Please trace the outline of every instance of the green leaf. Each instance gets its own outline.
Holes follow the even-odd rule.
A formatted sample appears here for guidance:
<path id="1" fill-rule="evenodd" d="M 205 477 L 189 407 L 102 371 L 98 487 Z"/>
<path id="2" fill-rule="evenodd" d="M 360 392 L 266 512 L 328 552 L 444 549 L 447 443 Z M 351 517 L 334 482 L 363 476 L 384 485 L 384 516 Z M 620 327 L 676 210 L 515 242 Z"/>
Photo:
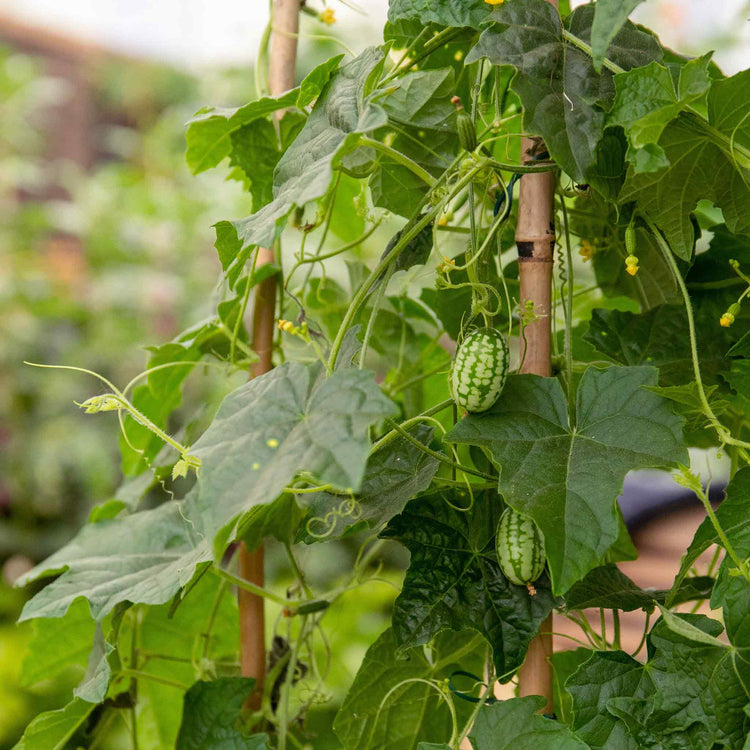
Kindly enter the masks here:
<path id="1" fill-rule="evenodd" d="M 482 24 L 488 20 L 490 7 L 482 0 L 442 0 L 438 2 L 431 0 L 390 0 L 389 4 L 388 19 L 391 23 L 404 19 L 418 19 L 423 24 L 433 23 L 448 27 L 467 27 L 480 28 Z"/>
<path id="2" fill-rule="evenodd" d="M 593 64 L 596 71 L 601 71 L 602 62 L 606 55 L 610 44 L 625 22 L 630 14 L 643 0 L 598 0 L 595 6 L 594 18 L 591 31 L 591 41 Z"/>
<path id="3" fill-rule="evenodd" d="M 618 569 L 616 565 L 611 564 L 595 568 L 569 590 L 565 596 L 565 602 L 567 610 L 573 610 L 591 608 L 599 608 L 618 609 L 624 611 L 632 611 L 638 609 L 653 610 L 656 602 L 654 594 L 643 590 Z"/>
<path id="4" fill-rule="evenodd" d="M 693 379 L 693 367 L 687 323 L 684 307 L 676 305 L 663 305 L 641 314 L 637 314 L 615 310 L 594 309 L 588 331 L 583 338 L 603 354 L 615 361 L 628 366 L 647 365 L 659 368 L 659 385 L 670 386 L 685 384 Z M 718 383 L 718 374 L 730 364 L 724 356 L 728 347 L 725 336 L 718 325 L 718 318 L 713 319 L 703 311 L 696 310 L 705 326 L 698 325 L 700 339 L 698 346 L 702 376 L 707 384 Z"/>
<path id="5" fill-rule="evenodd" d="M 74 692 L 74 696 L 95 704 L 102 702 L 106 696 L 111 674 L 111 668 L 107 657 L 115 650 L 114 646 L 105 640 L 101 623 L 97 623 L 92 646 L 88 659 L 88 664 L 86 673 L 81 683 Z"/>
<path id="6" fill-rule="evenodd" d="M 669 163 L 662 149 L 657 145 L 664 128 L 690 105 L 704 99 L 711 84 L 708 68 L 710 61 L 710 54 L 688 62 L 680 69 L 679 80 L 675 81 L 669 69 L 655 62 L 643 67 L 617 74 L 614 78 L 616 93 L 614 102 L 608 118 L 608 124 L 621 125 L 624 129 L 631 146 L 627 159 L 634 163 L 634 172 L 657 171 Z M 638 150 L 651 147 L 650 153 L 641 156 Z"/>
<path id="7" fill-rule="evenodd" d="M 719 648 L 727 648 L 727 645 L 714 636 L 707 633 L 665 608 L 658 604 L 663 620 L 668 628 L 676 634 L 687 640 L 696 642 Z"/>
<path id="8" fill-rule="evenodd" d="M 338 538 L 343 535 L 354 525 L 365 523 L 371 528 L 377 528 L 402 511 L 408 500 L 428 488 L 438 467 L 438 461 L 404 438 L 400 437 L 374 451 L 368 458 L 361 489 L 354 499 L 325 492 L 298 496 L 299 501 L 308 505 L 306 525 L 299 531 L 298 540 L 310 543 Z M 421 443 L 429 444 L 434 429 L 424 426 L 419 426 L 409 432 Z"/>
<path id="9" fill-rule="evenodd" d="M 471 511 L 459 511 L 449 505 L 448 500 L 455 506 L 466 507 L 469 501 L 467 493 L 454 492 L 449 496 L 440 493 L 413 500 L 402 514 L 393 518 L 380 537 L 398 539 L 410 550 L 411 560 L 401 592 L 394 605 L 393 631 L 400 650 L 407 649 L 426 643 L 445 627 L 452 630 L 475 629 L 484 636 L 493 649 L 495 667 L 502 682 L 507 682 L 523 661 L 529 643 L 554 605 L 546 575 L 534 583 L 536 595 L 532 596 L 525 587 L 509 583 L 500 569 L 495 548 L 494 534 L 503 506 L 496 494 L 486 493 L 476 496 Z"/>
<path id="10" fill-rule="evenodd" d="M 483 706 L 478 715 L 469 735 L 474 750 L 587 750 L 588 746 L 576 737 L 567 725 L 537 714 L 545 704 L 545 699 L 540 696 L 533 695 L 499 702 Z"/>
<path id="11" fill-rule="evenodd" d="M 416 648 L 409 651 L 406 658 L 396 658 L 396 641 L 392 630 L 388 628 L 368 650 L 333 724 L 334 732 L 346 750 L 414 750 L 421 741 L 439 743 L 449 741 L 452 731 L 451 716 L 435 687 L 414 680 L 446 680 L 456 669 L 480 674 L 486 648 L 481 638 L 467 633 L 443 633 L 438 636 L 430 649 Z M 455 706 L 460 717 L 465 717 L 470 710 L 470 704 Z"/>
<path id="12" fill-rule="evenodd" d="M 406 74 L 396 81 L 397 88 L 381 101 L 390 121 L 400 124 L 433 130 L 446 130 L 455 133 L 456 110 L 450 99 L 455 91 L 455 83 L 452 69 L 444 69 L 418 71 Z"/>
<path id="13" fill-rule="evenodd" d="M 336 161 L 355 149 L 361 135 L 384 125 L 387 119 L 382 107 L 372 102 L 372 74 L 383 65 L 383 53 L 377 48 L 371 47 L 339 69 L 322 92 L 304 127 L 279 161 L 274 174 L 274 200 L 246 219 L 231 222 L 243 247 L 250 245 L 270 246 L 283 228 L 287 217 L 294 207 L 316 201 L 326 195 L 332 182 Z"/>
<path id="14" fill-rule="evenodd" d="M 715 609 L 721 607 L 723 620 L 727 634 L 733 644 L 745 648 L 750 647 L 750 584 L 744 576 L 735 574 L 736 566 L 730 557 L 725 557 L 720 568 L 718 577 L 711 598 L 711 607 Z"/>
<path id="15" fill-rule="evenodd" d="M 296 107 L 302 109 L 314 102 L 324 89 L 333 74 L 338 68 L 341 61 L 344 57 L 344 54 L 339 54 L 328 59 L 311 70 L 302 81 L 299 87 L 299 92 L 296 102 Z"/>
<path id="16" fill-rule="evenodd" d="M 226 677 L 211 681 L 200 681 L 194 684 L 186 694 L 184 700 L 184 718 L 176 745 L 176 750 L 264 750 L 270 747 L 268 734 L 256 734 L 250 737 L 244 735 L 234 726 L 238 718 L 244 702 L 255 684 L 255 679 L 242 677 Z"/>
<path id="17" fill-rule="evenodd" d="M 726 488 L 725 498 L 716 510 L 716 518 L 731 544 L 741 556 L 750 555 L 750 486 L 750 467 L 743 467 L 734 476 Z M 670 604 L 675 591 L 701 554 L 713 544 L 721 543 L 710 518 L 706 517 L 696 531 L 692 541 L 681 563 L 668 603 Z"/>
<path id="18" fill-rule="evenodd" d="M 595 653 L 567 680 L 566 687 L 573 699 L 574 729 L 592 747 L 622 748 L 658 747 L 710 748 L 716 743 L 739 748 L 745 736 L 747 718 L 743 710 L 749 698 L 746 687 L 750 673 L 749 650 L 695 641 L 693 636 L 696 629 L 710 640 L 721 632 L 721 624 L 700 615 L 670 614 L 670 618 L 678 619 L 691 630 L 689 639 L 673 631 L 663 619 L 655 625 L 648 637 L 648 661 L 644 666 L 621 652 Z M 623 727 L 631 734 L 636 744 L 623 740 Z"/>
<path id="19" fill-rule="evenodd" d="M 664 234 L 673 252 L 682 259 L 689 260 L 693 251 L 694 231 L 690 215 L 700 199 L 708 199 L 721 209 L 730 232 L 750 234 L 750 120 L 742 103 L 744 95 L 750 85 L 750 70 L 723 80 L 714 81 L 708 95 L 708 123 L 692 113 L 685 114 L 665 127 L 658 143 L 670 165 L 656 172 L 637 173 L 631 165 L 619 198 L 620 203 L 633 202 L 655 222 Z"/>
<path id="20" fill-rule="evenodd" d="M 307 75 L 298 88 L 288 91 L 277 97 L 263 97 L 236 109 L 206 107 L 202 109 L 189 121 L 186 136 L 187 144 L 186 161 L 192 173 L 197 174 L 218 165 L 224 158 L 230 155 L 232 148 L 231 140 L 233 133 L 249 123 L 266 117 L 273 112 L 295 106 L 300 109 L 304 108 L 318 96 L 341 61 L 343 54 L 329 59 L 316 67 Z"/>
<path id="21" fill-rule="evenodd" d="M 32 625 L 32 637 L 24 654 L 20 677 L 21 686 L 31 687 L 44 680 L 61 680 L 68 673 L 77 675 L 79 679 L 85 675 L 87 660 L 96 626 L 90 614 L 88 606 L 83 599 L 76 600 L 62 619 L 36 619 Z M 65 643 L 65 649 L 59 647 L 61 643 Z"/>
<path id="22" fill-rule="evenodd" d="M 551 658 L 553 677 L 553 707 L 556 718 L 565 724 L 571 725 L 572 707 L 572 701 L 564 686 L 566 681 L 591 655 L 592 651 L 587 648 L 578 648 L 573 650 L 555 651 Z"/>
<path id="23" fill-rule="evenodd" d="M 577 182 L 587 182 L 589 173 L 595 165 L 597 145 L 602 136 L 606 113 L 598 105 L 611 99 L 611 74 L 606 70 L 601 76 L 595 72 L 591 59 L 581 51 L 564 43 L 562 25 L 557 10 L 545 0 L 508 0 L 491 12 L 493 25 L 483 32 L 478 43 L 466 58 L 467 63 L 486 57 L 495 65 L 510 64 L 518 70 L 512 85 L 524 105 L 524 126 L 527 132 L 542 136 L 552 158 Z M 615 35 L 610 55 L 614 61 L 626 68 L 644 64 L 662 55 L 652 37 L 639 31 L 629 22 Z M 569 18 L 571 32 L 588 42 L 594 10 L 592 6 L 585 6 L 576 10 Z"/>
<path id="24" fill-rule="evenodd" d="M 192 173 L 197 174 L 218 165 L 231 151 L 231 136 L 233 132 L 255 120 L 263 118 L 278 110 L 294 106 L 300 93 L 300 89 L 293 89 L 277 97 L 264 97 L 238 108 L 233 109 L 208 107 L 201 110 L 189 121 L 186 136 L 187 145 L 186 160 Z"/>
<path id="25" fill-rule="evenodd" d="M 156 508 L 85 526 L 71 542 L 17 581 L 19 586 L 42 577 L 63 572 L 25 605 L 19 621 L 39 617 L 62 617 L 76 598 L 83 596 L 88 600 L 92 616 L 99 621 L 119 602 L 130 601 L 134 603 L 161 604 L 170 600 L 180 588 L 190 580 L 199 564 L 210 559 L 210 550 L 207 544 L 200 542 L 193 525 L 182 516 L 182 503 L 173 501 Z"/>
<path id="26" fill-rule="evenodd" d="M 642 679 L 640 663 L 622 651 L 593 651 L 589 657 L 566 682 L 565 686 L 572 699 L 573 709 L 572 729 L 594 750 L 605 748 L 609 750 L 638 750 L 633 740 L 627 736 L 624 725 L 606 710 L 610 698 L 634 695 Z"/>
<path id="27" fill-rule="evenodd" d="M 458 140 L 453 130 L 433 130 L 408 125 L 390 126 L 381 129 L 375 134 L 377 138 L 388 143 L 393 148 L 414 161 L 435 177 L 451 165 L 458 148 Z M 374 204 L 407 218 L 412 217 L 415 207 L 420 204 L 428 188 L 427 184 L 410 170 L 386 155 L 378 154 L 375 171 L 371 175 L 369 182 Z"/>
<path id="28" fill-rule="evenodd" d="M 619 521 L 616 505 L 627 472 L 639 468 L 670 466 L 688 459 L 681 438 L 681 420 L 671 412 L 664 401 L 641 387 L 656 384 L 656 369 L 643 367 L 587 368 L 577 389 L 575 427 L 569 424 L 564 394 L 558 381 L 533 375 L 510 376 L 500 399 L 488 412 L 465 416 L 445 438 L 450 441 L 487 447 L 500 470 L 499 491 L 510 506 L 534 519 L 544 535 L 554 593 L 563 593 L 601 562 L 604 555 L 619 536 Z"/>
<path id="29" fill-rule="evenodd" d="M 371 373 L 365 370 L 341 369 L 322 379 L 320 365 L 305 366 L 299 363 L 286 363 L 238 388 L 224 399 L 211 425 L 190 450 L 202 460 L 199 498 L 193 511 L 201 518 L 199 526 L 214 543 L 215 554 L 220 557 L 227 542 L 233 538 L 241 516 L 256 506 L 274 501 L 299 472 L 305 471 L 323 483 L 331 483 L 335 488 L 358 490 L 362 482 L 369 451 L 368 427 L 394 413 L 395 405 L 382 394 Z"/>
<path id="30" fill-rule="evenodd" d="M 257 211 L 273 199 L 273 177 L 276 166 L 281 156 L 275 126 L 270 120 L 263 118 L 252 121 L 231 133 L 231 143 L 230 164 L 240 170 L 251 194 L 253 210 Z"/>
<path id="31" fill-rule="evenodd" d="M 42 713 L 35 717 L 27 727 L 21 740 L 14 746 L 14 750 L 62 750 L 67 747 L 68 741 L 88 717 L 95 707 L 95 705 L 77 698 L 62 709 Z"/>

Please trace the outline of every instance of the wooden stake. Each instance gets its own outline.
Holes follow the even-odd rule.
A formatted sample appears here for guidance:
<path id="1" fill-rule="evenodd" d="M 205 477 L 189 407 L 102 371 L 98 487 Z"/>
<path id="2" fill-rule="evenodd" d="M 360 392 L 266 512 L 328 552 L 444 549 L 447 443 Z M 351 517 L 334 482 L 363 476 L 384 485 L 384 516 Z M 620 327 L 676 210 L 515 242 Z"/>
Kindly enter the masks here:
<path id="1" fill-rule="evenodd" d="M 518 250 L 521 308 L 528 301 L 533 302 L 533 310 L 538 319 L 526 326 L 521 342 L 522 372 L 546 376 L 551 374 L 550 350 L 551 342 L 551 288 L 555 234 L 553 205 L 556 176 L 554 172 L 524 174 L 520 181 L 519 198 L 519 215 L 516 233 L 516 243 Z M 553 693 L 551 659 L 553 649 L 552 634 L 552 614 L 540 625 L 540 633 L 532 640 L 524 663 L 519 671 L 520 695 L 541 695 L 548 700 L 542 712 L 551 714 L 553 710 Z M 522 138 L 522 163 L 531 161 L 546 150 L 540 138 Z M 556 0 L 548 0 L 556 7 Z"/>
<path id="2" fill-rule="evenodd" d="M 253 677 L 256 681 L 256 687 L 247 700 L 246 706 L 254 711 L 260 708 L 265 674 L 266 658 L 264 602 L 262 597 L 240 590 L 238 596 L 241 643 L 241 670 L 243 676 Z M 273 0 L 273 31 L 271 41 L 270 66 L 269 74 L 271 96 L 277 96 L 294 87 L 294 76 L 296 63 L 300 0 Z M 253 328 L 253 348 L 260 359 L 251 367 L 251 377 L 257 377 L 272 369 L 272 353 L 276 311 L 276 276 L 263 280 L 256 290 L 254 305 Z M 243 578 L 259 586 L 264 586 L 264 550 L 262 546 L 249 553 L 242 543 L 239 549 L 240 574 Z M 274 261 L 274 249 L 259 248 L 256 267 Z M 279 120 L 284 113 L 280 111 L 275 114 Z"/>

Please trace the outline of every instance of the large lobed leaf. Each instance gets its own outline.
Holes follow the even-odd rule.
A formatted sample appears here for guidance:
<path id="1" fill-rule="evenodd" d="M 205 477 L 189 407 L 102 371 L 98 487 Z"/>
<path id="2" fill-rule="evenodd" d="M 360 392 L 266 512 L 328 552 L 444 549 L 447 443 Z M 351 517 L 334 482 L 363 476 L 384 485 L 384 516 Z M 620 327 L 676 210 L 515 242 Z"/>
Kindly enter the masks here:
<path id="1" fill-rule="evenodd" d="M 693 252 L 694 231 L 690 216 L 699 200 L 708 199 L 721 209 L 730 231 L 741 234 L 750 234 L 750 120 L 747 116 L 744 95 L 750 85 L 750 71 L 744 71 L 729 78 L 713 82 L 708 95 L 708 123 L 690 112 L 669 123 L 664 129 L 657 143 L 669 165 L 655 172 L 640 173 L 631 165 L 619 198 L 620 202 L 633 202 L 660 227 L 676 256 L 688 260 Z"/>
<path id="2" fill-rule="evenodd" d="M 605 120 L 605 112 L 601 105 L 611 101 L 612 93 L 611 73 L 596 74 L 590 57 L 564 42 L 562 22 L 556 9 L 544 0 L 508 0 L 493 11 L 490 17 L 494 23 L 484 31 L 477 44 L 467 57 L 467 63 L 486 57 L 495 65 L 512 65 L 518 71 L 511 85 L 521 98 L 524 108 L 524 126 L 528 132 L 543 137 L 550 154 L 571 177 L 579 182 L 588 182 L 596 165 L 598 144 L 602 136 Z M 654 39 L 627 22 L 615 35 L 609 53 L 610 57 L 624 68 L 642 65 L 661 57 L 661 51 Z M 582 6 L 569 17 L 570 32 L 585 41 L 589 41 L 594 10 L 592 6 Z"/>
<path id="3" fill-rule="evenodd" d="M 362 134 L 369 132 L 385 124 L 388 118 L 381 106 L 373 102 L 371 97 L 375 75 L 382 65 L 384 55 L 379 48 L 371 47 L 339 69 L 324 88 L 302 130 L 278 162 L 274 175 L 273 200 L 248 218 L 230 223 L 220 222 L 217 226 L 217 232 L 231 224 L 242 246 L 255 245 L 269 246 L 281 231 L 289 214 L 295 206 L 301 206 L 319 199 L 327 193 L 331 184 L 336 160 L 355 149 Z"/>
<path id="4" fill-rule="evenodd" d="M 660 620 L 648 636 L 648 662 L 644 665 L 622 652 L 596 652 L 566 681 L 566 688 L 573 698 L 573 730 L 593 748 L 633 750 L 640 747 L 709 748 L 716 743 L 729 748 L 742 748 L 750 720 L 743 709 L 750 699 L 749 691 L 750 665 L 748 649 L 724 645 L 712 638 L 722 631 L 719 623 L 699 615 L 671 615 L 677 623 Z M 671 628 L 680 623 L 679 629 L 702 637 L 689 638 Z"/>
<path id="5" fill-rule="evenodd" d="M 633 163 L 634 173 L 656 171 L 669 163 L 658 142 L 665 127 L 690 105 L 704 99 L 710 86 L 709 67 L 709 55 L 688 62 L 679 71 L 679 77 L 676 82 L 669 68 L 655 62 L 614 76 L 616 96 L 608 118 L 608 124 L 623 126 L 631 146 L 627 159 Z"/>
<path id="6" fill-rule="evenodd" d="M 510 583 L 500 569 L 495 548 L 495 531 L 503 505 L 495 493 L 483 493 L 475 497 L 471 511 L 461 511 L 449 506 L 467 506 L 468 496 L 435 494 L 412 501 L 400 515 L 391 520 L 381 537 L 397 539 L 410 550 L 411 560 L 401 591 L 394 605 L 393 630 L 399 648 L 405 650 L 428 642 L 445 627 L 453 630 L 474 629 L 481 633 L 492 647 L 496 671 L 504 683 L 523 662 L 530 641 L 554 605 L 547 575 L 535 582 L 536 595 L 532 596 L 525 587 Z"/>
<path id="7" fill-rule="evenodd" d="M 602 561 L 605 554 L 618 537 L 619 521 L 616 505 L 627 472 L 638 468 L 661 467 L 687 462 L 687 452 L 681 441 L 681 420 L 670 411 L 665 401 L 642 387 L 656 384 L 657 370 L 647 367 L 616 367 L 600 370 L 589 366 L 577 387 L 575 426 L 569 422 L 563 389 L 557 380 L 531 375 L 511 375 L 499 401 L 487 413 L 466 415 L 446 437 L 450 441 L 487 447 L 500 470 L 499 491 L 510 506 L 534 519 L 543 534 L 554 592 L 562 594 Z"/>
<path id="8" fill-rule="evenodd" d="M 371 372 L 351 368 L 337 370 L 330 378 L 323 378 L 320 366 L 288 363 L 236 389 L 223 402 L 213 422 L 191 450 L 203 460 L 198 486 L 182 501 L 170 501 L 157 508 L 88 525 L 71 542 L 18 581 L 19 585 L 57 572 L 62 574 L 25 605 L 21 620 L 36 617 L 62 617 L 78 596 L 87 598 L 93 617 L 99 621 L 119 602 L 161 604 L 170 600 L 193 576 L 199 566 L 221 557 L 234 531 L 256 536 L 285 522 L 290 535 L 297 516 L 287 511 L 280 522 L 274 503 L 298 472 L 306 471 L 325 483 L 356 491 L 362 482 L 370 446 L 367 428 L 384 417 L 393 414 L 395 407 L 376 385 Z"/>
<path id="9" fill-rule="evenodd" d="M 275 500 L 300 471 L 308 472 L 321 482 L 343 490 L 358 490 L 362 482 L 370 447 L 368 427 L 393 414 L 396 407 L 379 389 L 370 370 L 340 369 L 328 378 L 323 378 L 320 366 L 287 363 L 238 388 L 223 401 L 211 425 L 190 450 L 202 459 L 199 496 L 191 513 L 208 538 L 213 540 L 217 559 L 235 531 L 238 518 L 255 507 Z"/>
<path id="10" fill-rule="evenodd" d="M 197 537 L 192 524 L 182 516 L 182 503 L 171 502 L 154 509 L 86 525 L 71 542 L 17 581 L 17 586 L 56 573 L 64 573 L 27 602 L 20 617 L 20 621 L 37 617 L 62 617 L 78 596 L 88 599 L 92 616 L 100 621 L 118 603 L 124 601 L 149 604 L 161 604 L 170 600 L 192 577 L 198 565 L 210 559 L 210 548 Z"/>

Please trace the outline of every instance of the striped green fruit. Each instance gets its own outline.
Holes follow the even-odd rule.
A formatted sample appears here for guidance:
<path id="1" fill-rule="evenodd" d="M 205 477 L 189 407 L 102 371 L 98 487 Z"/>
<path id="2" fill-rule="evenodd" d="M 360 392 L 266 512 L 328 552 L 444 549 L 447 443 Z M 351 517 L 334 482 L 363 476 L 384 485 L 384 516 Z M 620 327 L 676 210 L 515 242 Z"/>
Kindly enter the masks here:
<path id="1" fill-rule="evenodd" d="M 490 408 L 497 400 L 506 381 L 509 357 L 508 347 L 504 337 L 499 331 L 489 328 L 481 328 L 470 333 L 462 342 L 456 354 L 452 369 L 451 380 L 452 393 L 456 404 L 470 412 L 481 412 Z"/>
<path id="2" fill-rule="evenodd" d="M 543 536 L 533 520 L 508 507 L 503 513 L 499 521 L 496 532 L 496 550 L 500 567 L 505 576 L 515 585 L 528 585 L 538 579 L 545 567 L 545 556 Z"/>

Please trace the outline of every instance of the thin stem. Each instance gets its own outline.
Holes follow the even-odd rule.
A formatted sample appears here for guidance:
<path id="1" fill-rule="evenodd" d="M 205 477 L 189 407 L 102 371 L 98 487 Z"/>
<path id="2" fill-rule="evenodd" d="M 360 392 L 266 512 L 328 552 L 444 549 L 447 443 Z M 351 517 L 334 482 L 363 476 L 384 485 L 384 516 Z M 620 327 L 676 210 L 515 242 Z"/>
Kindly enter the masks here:
<path id="1" fill-rule="evenodd" d="M 646 616 L 644 626 L 644 630 L 640 641 L 637 646 L 631 654 L 634 657 L 642 648 L 646 640 L 649 631 L 649 627 L 651 616 L 651 612 L 646 612 Z"/>
<path id="2" fill-rule="evenodd" d="M 619 610 L 613 609 L 614 636 L 613 645 L 616 650 L 621 650 L 621 628 L 620 615 Z"/>
<path id="3" fill-rule="evenodd" d="M 486 479 L 495 480 L 495 476 L 486 473 L 453 461 L 443 454 L 439 453 L 428 448 L 399 425 L 391 419 L 386 419 L 386 422 L 403 437 L 420 449 L 424 453 L 432 457 L 449 466 L 454 467 L 463 472 L 469 474 Z"/>
<path id="4" fill-rule="evenodd" d="M 358 369 L 364 369 L 366 357 L 369 347 L 370 340 L 373 332 L 378 313 L 385 297 L 386 292 L 386 288 L 390 280 L 393 270 L 393 266 L 391 266 L 386 273 L 385 277 L 382 281 L 380 286 L 374 299 L 372 309 L 363 340 L 359 358 Z"/>
<path id="5" fill-rule="evenodd" d="M 434 186 L 436 180 L 431 174 L 407 156 L 393 148 L 376 140 L 363 136 L 360 140 L 360 144 L 382 153 L 408 169 L 430 187 Z"/>
<path id="6" fill-rule="evenodd" d="M 185 692 L 188 688 L 188 686 L 173 680 L 136 669 L 125 668 L 120 671 L 120 674 L 132 677 L 135 679 L 142 679 L 164 685 Z"/>
<path id="7" fill-rule="evenodd" d="M 202 634 L 203 640 L 203 648 L 202 655 L 205 660 L 208 656 L 212 634 L 219 608 L 224 594 L 228 586 L 227 580 L 221 580 L 219 586 L 209 618 L 206 629 L 206 633 Z"/>
<path id="8" fill-rule="evenodd" d="M 402 74 L 406 72 L 412 67 L 430 54 L 436 49 L 447 44 L 451 40 L 459 35 L 463 30 L 459 28 L 451 27 L 447 27 L 426 43 L 421 52 L 405 66 L 401 67 L 396 67 L 384 78 L 380 81 L 380 87 Z"/>
<path id="9" fill-rule="evenodd" d="M 566 276 L 563 280 L 566 286 L 565 303 L 563 307 L 565 319 L 564 343 L 565 349 L 566 372 L 569 419 L 573 425 L 575 418 L 575 388 L 573 378 L 572 324 L 573 314 L 573 264 L 569 224 L 565 199 L 561 197 L 560 199 L 562 210 L 564 232 L 566 247 Z"/>
<path id="10" fill-rule="evenodd" d="M 707 494 L 702 488 L 694 487 L 695 494 L 698 496 L 724 549 L 735 564 L 742 575 L 747 579 L 748 575 L 746 569 L 747 567 L 736 553 L 721 525 L 714 511 Z"/>
<path id="11" fill-rule="evenodd" d="M 589 56 L 589 58 L 593 56 L 592 46 L 587 43 L 567 30 L 563 28 L 563 39 Z M 605 57 L 602 61 L 602 66 L 613 73 L 617 74 L 625 72 L 625 69 Z"/>
<path id="12" fill-rule="evenodd" d="M 677 266 L 671 249 L 658 228 L 646 214 L 641 214 L 656 239 L 662 254 L 673 275 L 683 297 L 688 325 L 691 354 L 694 376 L 698 392 L 699 399 L 703 408 L 703 413 L 707 417 L 723 443 L 739 446 L 745 448 L 750 448 L 750 443 L 733 438 L 731 434 L 715 415 L 709 403 L 703 384 L 697 348 L 697 339 L 691 300 L 684 280 Z"/>
<path id="13" fill-rule="evenodd" d="M 442 209 L 442 203 L 425 214 L 409 229 L 405 230 L 388 254 L 383 257 L 369 276 L 356 292 L 343 319 L 331 348 L 328 365 L 328 375 L 332 374 L 346 332 L 351 325 L 353 319 L 374 284 L 408 244 L 437 216 Z M 457 184 L 462 188 L 467 184 L 471 177 L 467 176 Z"/>
<path id="14" fill-rule="evenodd" d="M 240 588 L 256 595 L 267 599 L 287 608 L 294 608 L 303 604 L 308 600 L 290 600 L 279 596 L 269 591 L 227 571 L 221 568 L 215 566 L 210 568 L 215 574 Z"/>
<path id="15" fill-rule="evenodd" d="M 306 580 L 305 576 L 300 567 L 297 561 L 292 548 L 289 542 L 285 540 L 284 544 L 284 548 L 291 566 L 296 577 L 305 593 L 309 598 L 313 598 L 313 593 Z"/>
<path id="16" fill-rule="evenodd" d="M 455 404 L 453 399 L 446 399 L 403 423 L 400 426 L 402 430 L 424 418 L 431 417 L 449 407 Z M 377 441 L 373 445 L 370 452 L 371 454 L 388 444 L 400 433 L 396 428 L 392 429 Z"/>

